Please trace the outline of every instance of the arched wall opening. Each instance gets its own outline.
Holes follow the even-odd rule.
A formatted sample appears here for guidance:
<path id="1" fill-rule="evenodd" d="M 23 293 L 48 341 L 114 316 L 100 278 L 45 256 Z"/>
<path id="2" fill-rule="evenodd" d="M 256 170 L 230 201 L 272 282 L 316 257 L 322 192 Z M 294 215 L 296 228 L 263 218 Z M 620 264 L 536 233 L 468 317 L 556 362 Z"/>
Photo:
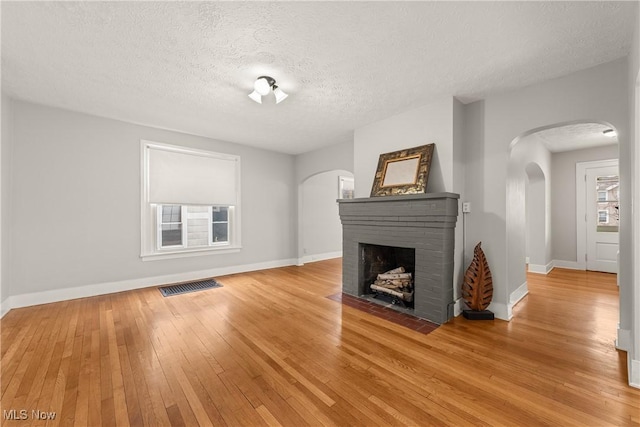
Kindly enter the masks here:
<path id="1" fill-rule="evenodd" d="M 299 243 L 298 258 L 298 265 L 310 262 L 342 257 L 342 227 L 338 213 L 339 183 L 341 177 L 353 178 L 353 172 L 337 169 L 317 173 L 305 178 L 299 185 L 298 239 Z"/>
<path id="2" fill-rule="evenodd" d="M 541 135 L 543 131 L 572 126 L 587 125 L 605 126 L 616 129 L 608 123 L 589 120 L 560 123 L 529 130 L 513 140 L 510 145 L 507 169 L 506 220 L 507 279 L 508 285 L 508 315 L 511 316 L 513 306 L 528 293 L 526 277 L 526 262 L 529 257 L 529 271 L 546 274 L 553 268 L 552 227 L 552 206 L 551 202 L 552 174 L 552 154 Z M 577 147 L 571 150 L 582 149 Z"/>

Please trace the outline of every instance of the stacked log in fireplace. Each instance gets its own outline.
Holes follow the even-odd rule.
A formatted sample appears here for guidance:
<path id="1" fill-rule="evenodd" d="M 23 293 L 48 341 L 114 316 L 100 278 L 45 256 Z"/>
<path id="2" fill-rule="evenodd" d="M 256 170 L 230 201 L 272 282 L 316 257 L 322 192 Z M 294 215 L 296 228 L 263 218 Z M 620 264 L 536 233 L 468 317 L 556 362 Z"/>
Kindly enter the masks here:
<path id="1" fill-rule="evenodd" d="M 406 272 L 404 267 L 399 267 L 394 269 L 378 274 L 376 280 L 369 286 L 374 294 L 375 295 L 384 295 L 390 297 L 393 303 L 400 303 L 404 305 L 413 301 L 414 291 L 413 278 L 411 272 Z"/>

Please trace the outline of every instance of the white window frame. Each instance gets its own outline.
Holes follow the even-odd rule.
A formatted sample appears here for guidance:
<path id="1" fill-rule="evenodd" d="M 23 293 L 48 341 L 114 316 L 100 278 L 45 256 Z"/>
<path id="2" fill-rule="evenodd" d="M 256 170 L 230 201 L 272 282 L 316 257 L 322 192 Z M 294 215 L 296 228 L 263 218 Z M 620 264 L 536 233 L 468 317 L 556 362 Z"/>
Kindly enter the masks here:
<path id="1" fill-rule="evenodd" d="M 173 250 L 179 248 L 184 248 L 187 237 L 187 210 L 185 205 L 179 205 L 181 208 L 181 223 L 182 227 L 181 232 L 181 240 L 182 244 L 180 245 L 162 246 L 162 225 L 164 224 L 162 221 L 162 205 L 157 205 L 156 212 L 156 228 L 157 232 L 156 237 L 156 246 L 159 251 L 168 250 Z M 177 206 L 175 205 L 166 205 L 169 206 Z"/>
<path id="2" fill-rule="evenodd" d="M 232 233 L 232 227 L 234 208 L 233 206 L 219 205 L 212 205 L 208 211 L 209 213 L 209 236 L 208 240 L 210 246 L 229 246 L 233 238 Z M 213 225 L 216 223 L 227 223 L 227 231 L 228 241 L 224 242 L 213 242 Z M 213 222 L 213 209 L 217 207 L 223 207 L 227 208 L 227 221 L 223 221 Z"/>
<path id="3" fill-rule="evenodd" d="M 141 140 L 141 249 L 140 256 L 143 261 L 151 261 L 167 259 L 230 253 L 238 253 L 242 249 L 241 240 L 241 204 L 240 160 L 239 156 L 235 156 L 187 147 L 172 145 L 145 140 Z M 190 204 L 170 203 L 170 205 L 182 205 L 183 235 L 183 246 L 174 246 L 160 247 L 161 237 L 159 233 L 161 219 L 158 214 L 160 204 L 149 203 L 149 177 L 148 154 L 149 148 L 167 147 L 174 151 L 204 156 L 226 158 L 233 157 L 237 158 L 236 179 L 236 206 L 229 206 L 229 241 L 222 244 L 211 244 L 212 236 L 212 209 L 208 209 L 210 218 L 209 225 L 209 246 L 185 247 L 187 236 L 187 222 L 186 207 Z M 210 206 L 227 206 L 211 204 Z"/>

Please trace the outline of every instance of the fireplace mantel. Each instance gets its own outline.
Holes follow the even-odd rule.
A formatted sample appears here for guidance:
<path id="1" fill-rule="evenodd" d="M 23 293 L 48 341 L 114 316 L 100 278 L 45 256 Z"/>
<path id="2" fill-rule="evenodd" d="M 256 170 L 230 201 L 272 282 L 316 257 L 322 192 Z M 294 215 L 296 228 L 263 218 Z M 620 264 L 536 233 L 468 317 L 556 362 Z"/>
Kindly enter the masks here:
<path id="1" fill-rule="evenodd" d="M 425 194 L 349 199 L 339 199 L 339 211 L 343 229 L 343 292 L 358 297 L 365 295 L 365 286 L 363 282 L 361 256 L 362 246 L 367 244 L 415 249 L 414 306 L 414 315 L 441 324 L 450 319 L 453 314 L 453 278 L 455 229 L 458 213 L 458 194 L 450 193 L 429 193 Z"/>

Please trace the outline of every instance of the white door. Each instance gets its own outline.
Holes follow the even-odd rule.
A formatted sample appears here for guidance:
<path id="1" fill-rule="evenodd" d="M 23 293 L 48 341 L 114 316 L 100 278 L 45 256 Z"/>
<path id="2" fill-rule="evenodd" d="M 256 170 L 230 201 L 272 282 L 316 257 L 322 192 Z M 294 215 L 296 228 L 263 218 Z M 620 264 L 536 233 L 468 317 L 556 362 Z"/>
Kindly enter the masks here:
<path id="1" fill-rule="evenodd" d="M 586 239 L 587 247 L 586 262 L 587 270 L 618 273 L 617 256 L 619 245 L 619 175 L 617 166 L 607 166 L 586 169 L 586 220 L 587 234 Z"/>

